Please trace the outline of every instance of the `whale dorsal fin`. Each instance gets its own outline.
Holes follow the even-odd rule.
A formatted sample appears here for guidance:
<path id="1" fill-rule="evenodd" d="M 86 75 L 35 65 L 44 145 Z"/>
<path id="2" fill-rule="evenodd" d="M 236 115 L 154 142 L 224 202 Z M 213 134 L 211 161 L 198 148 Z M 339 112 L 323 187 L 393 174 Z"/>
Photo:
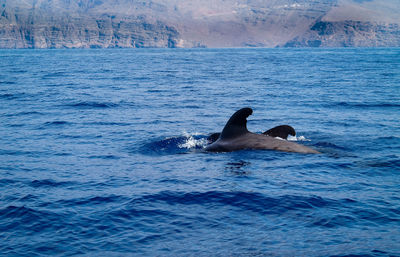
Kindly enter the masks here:
<path id="1" fill-rule="evenodd" d="M 288 135 L 296 136 L 296 133 L 294 129 L 294 128 L 288 125 L 282 125 L 275 127 L 264 132 L 263 134 L 273 137 L 279 137 L 283 139 L 287 139 Z"/>
<path id="2" fill-rule="evenodd" d="M 252 110 L 251 108 L 242 108 L 234 113 L 230 118 L 223 129 L 219 138 L 222 139 L 227 139 L 236 137 L 246 133 L 248 133 L 247 126 L 247 117 L 251 115 L 253 111 Z"/>

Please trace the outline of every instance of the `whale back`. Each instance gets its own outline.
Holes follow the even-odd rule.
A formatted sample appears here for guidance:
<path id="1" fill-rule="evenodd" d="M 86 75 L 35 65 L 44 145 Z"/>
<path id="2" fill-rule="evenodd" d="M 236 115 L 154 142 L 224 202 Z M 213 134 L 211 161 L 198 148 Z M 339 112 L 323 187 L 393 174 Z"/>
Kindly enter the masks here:
<path id="1" fill-rule="evenodd" d="M 265 135 L 267 135 L 273 137 L 279 137 L 283 139 L 287 139 L 288 137 L 288 135 L 295 136 L 296 134 L 294 128 L 288 125 L 282 125 L 275 127 L 268 130 L 263 133 Z"/>
<path id="2" fill-rule="evenodd" d="M 216 141 L 212 143 L 205 148 L 206 151 L 225 152 L 234 151 L 244 149 L 265 149 L 289 152 L 308 153 L 319 153 L 319 152 L 308 147 L 284 140 L 277 139 L 271 136 L 252 133 L 247 130 L 247 117 L 251 115 L 253 111 L 251 108 L 243 108 L 234 113 L 230 118 Z M 286 133 L 290 134 L 293 132 L 289 129 Z M 282 131 L 282 127 L 275 130 L 278 131 Z M 217 137 L 216 133 L 213 137 Z M 211 138 L 210 141 L 214 139 L 215 138 Z"/>
<path id="3" fill-rule="evenodd" d="M 292 142 L 284 140 L 261 134 L 257 134 L 249 132 L 237 137 L 233 138 L 224 140 L 219 138 L 217 141 L 206 147 L 206 151 L 223 152 L 227 152 L 245 149 L 261 149 L 282 151 L 286 152 L 309 153 L 313 153 L 315 154 L 319 152 L 309 147 Z"/>
<path id="4" fill-rule="evenodd" d="M 283 139 L 287 139 L 289 135 L 295 136 L 296 134 L 294 128 L 288 125 L 281 125 L 270 129 L 262 133 L 263 134 L 267 136 L 275 137 L 279 137 Z M 216 141 L 217 141 L 221 134 L 222 133 L 211 133 L 207 138 L 207 140 L 210 144 Z"/>
<path id="5" fill-rule="evenodd" d="M 253 111 L 252 110 L 251 108 L 242 108 L 233 114 L 230 118 L 226 124 L 219 137 L 222 140 L 235 138 L 250 132 L 247 129 L 247 117 L 251 115 Z"/>

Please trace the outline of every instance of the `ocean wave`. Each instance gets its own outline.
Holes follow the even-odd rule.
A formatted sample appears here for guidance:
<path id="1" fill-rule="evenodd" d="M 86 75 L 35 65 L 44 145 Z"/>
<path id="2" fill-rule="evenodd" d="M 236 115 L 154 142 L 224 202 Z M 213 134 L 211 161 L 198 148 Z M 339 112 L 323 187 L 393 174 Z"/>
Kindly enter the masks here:
<path id="1" fill-rule="evenodd" d="M 183 136 L 173 137 L 157 140 L 147 143 L 143 144 L 140 150 L 141 154 L 154 155 L 160 155 L 177 154 L 188 153 L 192 151 L 201 150 L 207 145 L 208 141 L 206 136 L 199 134 L 194 134 L 184 133 Z"/>
<path id="2" fill-rule="evenodd" d="M 14 81 L 0 81 L 0 84 L 9 85 L 11 85 L 18 84 Z"/>
<path id="3" fill-rule="evenodd" d="M 119 106 L 119 104 L 108 102 L 99 102 L 87 101 L 83 101 L 85 102 L 80 102 L 64 104 L 63 106 L 68 107 L 72 107 L 82 109 L 99 109 L 114 108 Z"/>
<path id="4" fill-rule="evenodd" d="M 41 151 L 30 151 L 18 150 L 4 149 L 0 149 L 0 156 L 2 155 L 19 156 L 28 156 L 35 157 L 46 156 L 47 154 L 47 152 Z"/>
<path id="5" fill-rule="evenodd" d="M 351 253 L 339 255 L 332 255 L 328 257 L 382 257 L 393 256 L 397 256 L 392 254 L 391 254 L 388 252 L 380 250 L 374 249 L 375 250 L 367 251 L 360 251 L 355 253 Z"/>
<path id="6" fill-rule="evenodd" d="M 319 226 L 329 228 L 333 228 L 339 226 L 345 226 L 350 227 L 357 221 L 356 217 L 349 215 L 345 215 L 339 214 L 333 216 L 325 217 L 321 218 L 314 222 L 310 224 L 309 223 L 309 227 Z"/>
<path id="7" fill-rule="evenodd" d="M 13 185 L 21 182 L 19 180 L 7 179 L 0 179 L 0 186 L 4 187 L 5 186 Z"/>
<path id="8" fill-rule="evenodd" d="M 363 160 L 355 162 L 358 168 L 374 168 L 373 171 L 374 173 L 378 170 L 386 170 L 390 171 L 389 175 L 390 174 L 400 169 L 400 158 L 394 155 L 389 155 L 391 156 L 385 156 L 381 158 L 371 158 L 367 160 Z"/>
<path id="9" fill-rule="evenodd" d="M 400 106 L 400 104 L 388 102 L 389 103 L 383 102 L 374 103 L 362 102 L 336 102 L 334 103 L 328 104 L 327 107 L 332 107 L 359 108 L 399 108 Z"/>
<path id="10" fill-rule="evenodd" d="M 345 147 L 339 146 L 333 143 L 329 142 L 318 142 L 314 144 L 312 144 L 316 147 L 322 148 L 326 148 L 342 150 L 348 150 Z"/>
<path id="11" fill-rule="evenodd" d="M 126 205 L 136 209 L 140 207 L 145 208 L 149 207 L 162 209 L 164 205 L 172 206 L 181 205 L 196 205 L 208 209 L 213 209 L 231 207 L 238 211 L 253 212 L 262 215 L 282 215 L 287 213 L 302 219 L 305 225 L 309 227 L 313 227 L 317 226 L 329 228 L 340 227 L 340 226 L 351 227 L 356 224 L 371 223 L 376 225 L 392 223 L 397 223 L 400 219 L 399 215 L 400 210 L 395 208 L 387 208 L 383 209 L 377 206 L 359 202 L 348 198 L 339 199 L 325 198 L 318 196 L 283 195 L 271 197 L 260 193 L 239 191 L 233 192 L 217 191 L 195 192 L 188 192 L 164 191 L 156 194 L 146 195 L 132 200 Z M 336 212 L 337 209 L 342 209 L 340 213 Z M 326 210 L 322 213 L 319 213 L 320 210 Z"/>
<path id="12" fill-rule="evenodd" d="M 45 122 L 43 125 L 43 127 L 45 127 L 58 126 L 56 127 L 67 125 L 72 124 L 71 122 L 59 120 L 60 121 L 55 121 Z"/>
<path id="13" fill-rule="evenodd" d="M 65 200 L 60 200 L 50 205 L 55 205 L 59 206 L 68 207 L 89 206 L 93 206 L 101 204 L 118 203 L 122 203 L 127 201 L 129 199 L 125 197 L 117 195 L 110 195 L 108 196 L 97 196 L 82 198 L 71 199 Z"/>
<path id="14" fill-rule="evenodd" d="M 0 99 L 11 100 L 13 100 L 21 98 L 27 96 L 27 94 L 23 93 L 13 93 L 15 94 L 10 93 L 6 93 L 4 94 L 0 94 Z"/>
<path id="15" fill-rule="evenodd" d="M 111 220 L 116 221 L 123 223 L 127 220 L 135 219 L 140 218 L 147 218 L 156 216 L 161 217 L 170 217 L 174 216 L 172 213 L 167 211 L 155 209 L 151 209 L 129 208 L 124 208 L 122 209 L 117 209 L 107 213 L 108 217 L 110 217 Z"/>
<path id="16" fill-rule="evenodd" d="M 29 183 L 30 186 L 35 188 L 52 187 L 62 187 L 69 186 L 75 184 L 75 182 L 67 181 L 55 181 L 51 179 L 44 179 L 42 180 L 34 180 Z"/>
<path id="17" fill-rule="evenodd" d="M 100 121 L 96 122 L 88 122 L 83 124 L 88 125 L 92 125 L 109 126 L 131 126 L 132 124 L 133 123 L 119 122 L 111 122 L 103 121 Z"/>
<path id="18" fill-rule="evenodd" d="M 12 231 L 17 232 L 20 230 L 23 231 L 30 231 L 30 233 L 34 233 L 40 231 L 44 229 L 52 229 L 51 226 L 60 226 L 63 219 L 62 215 L 57 214 L 56 212 L 40 210 L 32 208 L 25 206 L 17 206 L 11 205 L 4 208 L 0 209 L 0 220 L 2 221 L 0 224 L 0 230 L 4 232 Z M 57 224 L 52 222 L 57 221 Z"/>
<path id="19" fill-rule="evenodd" d="M 26 194 L 28 195 L 25 195 L 18 199 L 18 201 L 22 202 L 31 203 L 31 202 L 39 200 L 39 196 L 31 194 Z"/>
<path id="20" fill-rule="evenodd" d="M 15 117 L 22 116 L 39 115 L 44 115 L 46 114 L 42 112 L 32 111 L 24 111 L 20 112 L 7 114 L 4 116 L 9 117 Z"/>
<path id="21" fill-rule="evenodd" d="M 38 218 L 41 216 L 41 212 L 34 210 L 34 209 L 23 206 L 17 206 L 11 205 L 4 208 L 0 209 L 0 220 L 6 219 L 23 218 L 28 218 L 29 220 L 33 218 Z"/>
<path id="22" fill-rule="evenodd" d="M 61 77 L 64 77 L 69 74 L 68 73 L 63 71 L 58 71 L 54 72 L 50 72 L 46 74 L 45 73 L 42 77 L 43 80 L 49 79 L 53 79 Z"/>
<path id="23" fill-rule="evenodd" d="M 399 169 L 400 167 L 400 159 L 396 159 L 386 160 L 380 159 L 382 160 L 373 160 L 367 161 L 365 162 L 366 166 L 378 168 L 394 168 Z"/>
<path id="24" fill-rule="evenodd" d="M 108 155 L 94 155 L 87 157 L 90 159 L 96 159 L 111 160 L 115 160 L 120 159 L 120 157 L 115 155 L 110 154 Z"/>
<path id="25" fill-rule="evenodd" d="M 300 196 L 286 195 L 275 197 L 267 197 L 262 194 L 253 192 L 244 192 L 240 191 L 236 192 L 212 191 L 204 192 L 192 192 L 188 193 L 169 191 L 165 191 L 157 194 L 147 195 L 137 199 L 132 200 L 131 204 L 156 203 L 165 203 L 171 205 L 179 204 L 186 205 L 199 205 L 213 208 L 219 205 L 236 207 L 247 211 L 251 211 L 264 214 L 281 214 L 284 212 L 292 210 L 307 209 L 322 208 L 331 205 L 335 205 L 339 204 L 335 201 L 315 196 L 305 197 L 307 196 Z"/>

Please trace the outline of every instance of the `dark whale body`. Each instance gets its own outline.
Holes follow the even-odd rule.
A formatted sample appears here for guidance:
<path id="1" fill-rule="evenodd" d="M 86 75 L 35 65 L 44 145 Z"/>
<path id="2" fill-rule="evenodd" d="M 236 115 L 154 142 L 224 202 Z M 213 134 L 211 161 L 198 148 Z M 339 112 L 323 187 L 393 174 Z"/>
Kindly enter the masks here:
<path id="1" fill-rule="evenodd" d="M 281 125 L 270 129 L 262 133 L 262 134 L 267 135 L 273 137 L 278 137 L 282 139 L 287 139 L 289 135 L 294 136 L 296 135 L 294 128 L 288 125 Z M 210 144 L 218 140 L 219 137 L 221 133 L 213 133 L 207 137 L 207 139 Z"/>
<path id="2" fill-rule="evenodd" d="M 245 149 L 264 149 L 288 152 L 307 153 L 320 153 L 317 151 L 305 146 L 284 140 L 279 139 L 269 136 L 279 134 L 284 137 L 288 134 L 295 134 L 294 129 L 286 125 L 279 126 L 268 131 L 263 134 L 257 134 L 247 131 L 247 117 L 251 115 L 253 111 L 251 108 L 242 108 L 233 114 L 224 127 L 217 140 L 209 145 L 205 149 L 206 151 L 221 152 L 227 152 Z"/>
<path id="3" fill-rule="evenodd" d="M 279 137 L 283 139 L 287 139 L 289 135 L 294 136 L 296 135 L 294 128 L 288 125 L 282 125 L 275 127 L 264 132 L 263 134 L 268 136 L 275 137 Z"/>

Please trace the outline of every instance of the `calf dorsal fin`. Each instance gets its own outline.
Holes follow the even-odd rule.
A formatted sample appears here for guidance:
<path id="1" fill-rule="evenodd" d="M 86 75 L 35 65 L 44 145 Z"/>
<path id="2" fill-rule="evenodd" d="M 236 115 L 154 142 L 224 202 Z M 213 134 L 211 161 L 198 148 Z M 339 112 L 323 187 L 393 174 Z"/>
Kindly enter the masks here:
<path id="1" fill-rule="evenodd" d="M 264 132 L 263 134 L 274 137 L 279 137 L 283 139 L 287 139 L 288 135 L 296 136 L 296 133 L 294 129 L 294 128 L 288 125 L 282 125 L 275 127 Z"/>

